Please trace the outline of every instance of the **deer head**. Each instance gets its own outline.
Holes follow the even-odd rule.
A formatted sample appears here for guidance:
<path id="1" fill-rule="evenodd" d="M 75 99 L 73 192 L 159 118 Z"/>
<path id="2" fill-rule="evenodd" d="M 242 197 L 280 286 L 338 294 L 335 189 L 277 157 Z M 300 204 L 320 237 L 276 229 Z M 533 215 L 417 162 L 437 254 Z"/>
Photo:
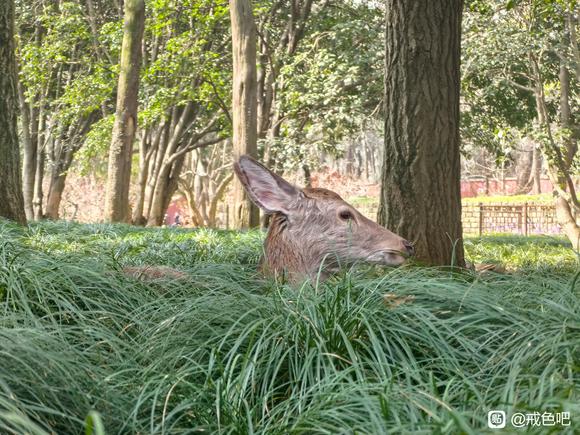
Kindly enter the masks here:
<path id="1" fill-rule="evenodd" d="M 286 274 L 291 281 L 298 281 L 304 278 L 315 278 L 319 272 L 323 278 L 340 267 L 362 262 L 398 266 L 415 253 L 413 247 L 409 242 L 365 217 L 352 206 L 347 203 L 336 193 L 322 188 L 311 188 L 299 189 L 248 156 L 243 155 L 234 166 L 235 172 L 252 201 L 266 213 L 273 215 L 265 243 L 261 267 L 266 274 L 278 276 Z"/>

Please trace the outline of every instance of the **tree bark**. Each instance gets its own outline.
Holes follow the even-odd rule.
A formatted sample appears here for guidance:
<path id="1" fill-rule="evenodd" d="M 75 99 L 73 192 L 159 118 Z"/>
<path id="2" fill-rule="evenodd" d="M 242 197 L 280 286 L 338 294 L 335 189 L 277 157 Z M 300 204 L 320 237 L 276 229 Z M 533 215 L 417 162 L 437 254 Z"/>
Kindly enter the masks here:
<path id="1" fill-rule="evenodd" d="M 532 165 L 529 182 L 532 187 L 532 192 L 535 194 L 541 194 L 541 182 L 542 160 L 542 156 L 541 151 L 539 147 L 535 146 L 532 152 Z"/>
<path id="2" fill-rule="evenodd" d="M 36 173 L 38 146 L 37 139 L 37 134 L 33 134 L 31 127 L 37 124 L 37 119 L 35 118 L 36 110 L 26 102 L 23 89 L 20 83 L 18 83 L 18 96 L 20 108 L 22 130 L 23 152 L 23 194 L 25 213 L 28 221 L 34 219 L 33 203 L 34 193 L 34 185 Z"/>
<path id="3" fill-rule="evenodd" d="M 185 155 L 183 155 L 170 164 L 165 164 L 157 179 L 151 200 L 150 208 L 147 221 L 147 226 L 157 226 L 162 225 L 165 212 L 170 204 L 173 196 L 176 192 L 178 187 L 178 180 L 184 163 Z"/>
<path id="4" fill-rule="evenodd" d="M 580 249 L 580 228 L 576 220 L 569 203 L 564 197 L 558 196 L 555 201 L 556 213 L 556 218 L 562 229 L 572 244 L 573 248 L 578 252 Z M 572 124 L 571 111 L 569 100 L 570 96 L 570 75 L 565 64 L 561 61 L 559 78 L 560 82 L 560 121 L 562 126 L 573 131 L 575 126 Z M 576 138 L 573 133 L 571 137 L 564 140 L 563 166 L 560 170 L 569 172 L 574 160 L 574 158 L 578 150 Z M 558 180 L 563 190 L 566 190 L 567 184 L 565 178 L 560 176 Z M 568 188 L 574 189 L 573 182 Z"/>
<path id="5" fill-rule="evenodd" d="M 66 172 L 58 173 L 54 171 L 51 175 L 50 185 L 49 187 L 46 205 L 46 213 L 45 217 L 49 219 L 56 220 L 60 219 L 60 215 L 59 211 L 63 193 L 66 183 Z"/>
<path id="6" fill-rule="evenodd" d="M 145 192 L 149 171 L 150 156 L 149 151 L 152 145 L 150 142 L 152 134 L 150 130 L 143 133 L 139 146 L 139 168 L 137 186 L 137 198 L 133 212 L 132 223 L 135 225 L 145 225 L 146 221 L 144 214 L 144 210 Z"/>
<path id="7" fill-rule="evenodd" d="M 109 157 L 107 188 L 105 204 L 105 219 L 110 222 L 130 222 L 129 201 L 129 194 L 133 143 L 136 131 L 140 64 L 142 51 L 141 47 L 144 29 L 145 7 L 143 0 L 125 0 L 124 32 L 121 52 L 120 69 L 121 69 L 118 83 L 116 111 Z"/>
<path id="8" fill-rule="evenodd" d="M 256 61 L 256 28 L 250 0 L 230 0 L 230 9 L 232 33 L 233 65 L 233 100 L 232 104 L 233 128 L 233 155 L 235 160 L 245 153 L 257 159 L 257 84 Z M 259 226 L 259 212 L 257 207 L 252 203 L 239 180 L 235 178 L 233 186 L 234 214 L 233 226 L 239 229 Z"/>
<path id="9" fill-rule="evenodd" d="M 40 149 L 37 157 L 36 166 L 36 173 L 34 181 L 33 211 L 34 215 L 34 220 L 39 220 L 44 217 L 43 208 L 43 197 L 44 199 L 43 190 L 44 171 L 45 157 L 45 151 L 42 149 Z"/>
<path id="10" fill-rule="evenodd" d="M 521 150 L 518 154 L 516 161 L 515 170 L 517 179 L 516 194 L 527 194 L 531 188 L 531 183 L 530 183 L 532 171 L 533 159 L 533 150 L 534 144 L 527 139 L 525 139 L 520 142 Z"/>
<path id="11" fill-rule="evenodd" d="M 17 129 L 17 115 L 18 111 L 16 66 L 14 32 L 14 0 L 4 0 L 0 5 L 0 176 L 0 216 L 13 220 L 21 224 L 26 224 L 21 182 L 20 156 Z"/>
<path id="12" fill-rule="evenodd" d="M 464 265 L 461 218 L 459 128 L 460 43 L 462 0 L 439 1 L 419 0 L 411 2 L 404 0 L 387 0 L 386 5 L 385 144 L 381 193 L 378 215 L 378 222 L 405 238 L 414 242 L 418 260 L 433 265 Z"/>
<path id="13" fill-rule="evenodd" d="M 571 243 L 573 248 L 577 253 L 580 249 L 580 229 L 572 212 L 570 205 L 565 198 L 560 196 L 555 199 L 556 219 L 562 230 Z"/>

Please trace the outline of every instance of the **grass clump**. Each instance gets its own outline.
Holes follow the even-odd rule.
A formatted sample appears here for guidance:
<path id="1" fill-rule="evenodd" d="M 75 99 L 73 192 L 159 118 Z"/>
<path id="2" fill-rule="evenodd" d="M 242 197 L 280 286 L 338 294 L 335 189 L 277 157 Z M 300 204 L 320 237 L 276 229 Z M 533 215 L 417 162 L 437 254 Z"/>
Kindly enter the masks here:
<path id="1" fill-rule="evenodd" d="M 580 307 L 577 286 L 571 285 L 572 274 L 563 269 L 487 276 L 414 267 L 391 269 L 376 277 L 353 269 L 313 288 L 309 283 L 297 289 L 267 281 L 256 274 L 255 264 L 260 254 L 261 234 L 169 229 L 150 230 L 119 226 L 42 223 L 25 230 L 2 224 L 0 238 L 0 433 L 78 433 L 89 427 L 95 433 L 293 433 L 480 433 L 486 426 L 487 412 L 494 408 L 512 412 L 570 412 L 573 421 L 568 433 L 578 429 L 579 401 Z M 164 264 L 179 268 L 192 278 L 185 281 L 169 279 L 148 283 L 125 277 L 119 270 L 124 264 Z M 383 294 L 413 297 L 395 308 L 384 305 Z M 480 241 L 472 240 L 471 253 L 505 258 L 490 247 L 485 251 L 474 251 Z"/>

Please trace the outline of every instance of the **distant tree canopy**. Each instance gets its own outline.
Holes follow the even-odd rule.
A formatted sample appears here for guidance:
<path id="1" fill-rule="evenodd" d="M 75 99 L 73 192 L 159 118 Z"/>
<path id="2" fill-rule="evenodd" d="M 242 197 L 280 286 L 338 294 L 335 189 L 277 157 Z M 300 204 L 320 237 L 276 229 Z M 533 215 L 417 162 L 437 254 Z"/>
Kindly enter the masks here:
<path id="1" fill-rule="evenodd" d="M 122 33 L 123 11 L 115 0 L 79 0 L 52 2 L 17 0 L 18 55 L 20 66 L 20 101 L 26 116 L 22 117 L 24 152 L 24 192 L 27 214 L 32 218 L 57 217 L 67 174 L 73 168 L 105 172 L 107 151 L 111 140 Z M 298 0 L 278 2 L 262 1 L 253 4 L 258 32 L 258 133 L 260 150 L 273 165 L 280 161 L 284 169 L 291 169 L 304 160 L 316 165 L 316 150 L 321 149 L 334 152 L 342 139 L 356 131 L 379 105 L 381 88 L 380 27 L 381 8 L 360 2 Z M 136 202 L 133 206 L 133 222 L 160 223 L 169 199 L 178 187 L 186 155 L 196 149 L 203 150 L 231 137 L 231 83 L 232 73 L 230 23 L 227 0 L 147 1 L 139 98 L 139 120 L 136 138 L 139 155 Z M 43 188 L 46 177 L 49 185 Z"/>

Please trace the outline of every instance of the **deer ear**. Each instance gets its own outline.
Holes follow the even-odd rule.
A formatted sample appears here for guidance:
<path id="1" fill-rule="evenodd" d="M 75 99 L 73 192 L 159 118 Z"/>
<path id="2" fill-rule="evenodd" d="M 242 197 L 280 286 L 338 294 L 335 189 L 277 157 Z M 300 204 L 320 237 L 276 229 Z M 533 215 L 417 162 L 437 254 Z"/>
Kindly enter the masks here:
<path id="1" fill-rule="evenodd" d="M 268 169 L 260 163 L 246 155 L 242 155 L 238 161 L 234 165 L 235 172 L 250 197 L 255 204 L 269 214 L 280 212 L 288 214 L 292 207 L 293 203 L 303 195 L 302 191 Z"/>

